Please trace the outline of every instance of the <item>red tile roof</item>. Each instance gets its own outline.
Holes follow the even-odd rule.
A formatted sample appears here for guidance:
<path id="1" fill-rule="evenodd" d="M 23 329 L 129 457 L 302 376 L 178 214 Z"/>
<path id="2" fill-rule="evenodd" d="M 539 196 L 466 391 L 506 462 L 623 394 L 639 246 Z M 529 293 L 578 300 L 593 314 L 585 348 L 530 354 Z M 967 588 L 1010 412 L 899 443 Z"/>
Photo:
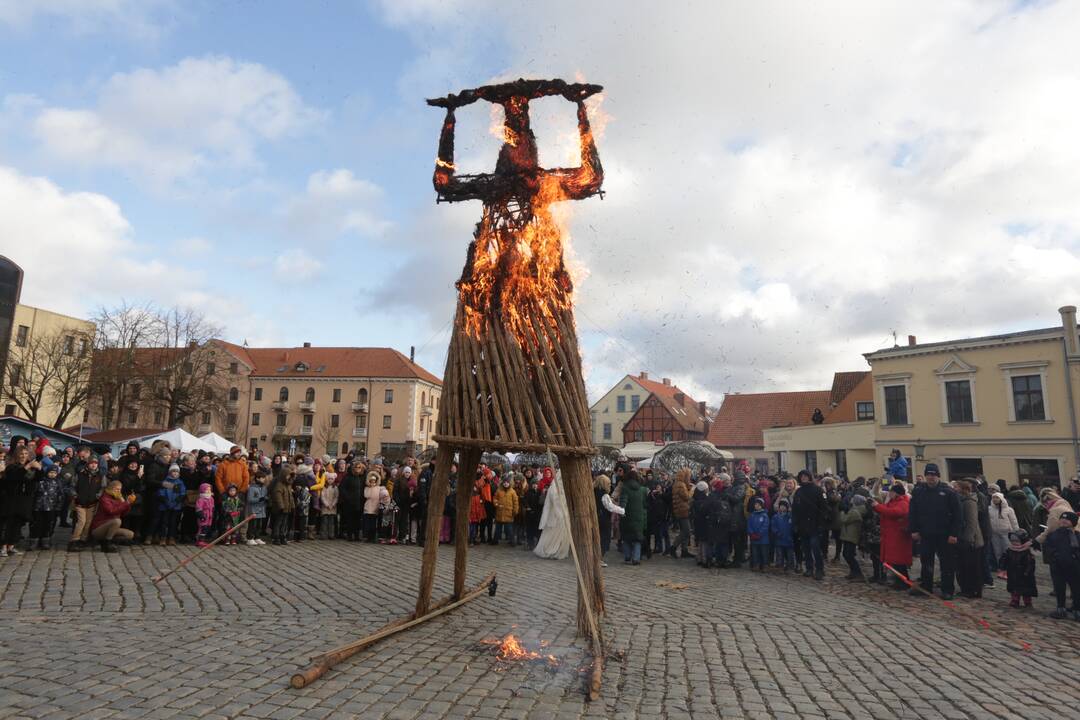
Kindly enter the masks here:
<path id="1" fill-rule="evenodd" d="M 841 423 L 857 421 L 857 402 L 873 402 L 873 386 L 871 373 L 866 372 L 861 380 L 846 394 L 832 410 L 826 413 L 825 424 Z"/>
<path id="2" fill-rule="evenodd" d="M 711 426 L 707 439 L 720 449 L 741 448 L 764 448 L 763 429 L 810 424 L 814 410 L 819 407 L 824 414 L 829 408 L 830 390 L 812 391 L 742 394 L 727 394 Z"/>
<path id="3" fill-rule="evenodd" d="M 369 377 L 414 378 L 441 385 L 441 380 L 396 350 L 389 348 L 336 347 L 246 348 L 222 341 L 217 342 L 251 368 L 251 375 L 257 377 Z M 307 366 L 306 372 L 296 369 L 299 362 Z"/>
<path id="4" fill-rule="evenodd" d="M 630 376 L 634 380 L 659 400 L 683 429 L 693 432 L 704 433 L 708 417 L 701 412 L 696 401 L 676 385 L 672 384 L 668 385 L 638 376 Z M 684 397 L 681 405 L 676 396 L 681 393 Z"/>
<path id="5" fill-rule="evenodd" d="M 871 374 L 869 370 L 868 371 L 839 372 L 834 373 L 833 382 L 829 401 L 830 407 L 838 405 L 863 379 Z M 823 413 L 828 411 L 823 408 Z"/>

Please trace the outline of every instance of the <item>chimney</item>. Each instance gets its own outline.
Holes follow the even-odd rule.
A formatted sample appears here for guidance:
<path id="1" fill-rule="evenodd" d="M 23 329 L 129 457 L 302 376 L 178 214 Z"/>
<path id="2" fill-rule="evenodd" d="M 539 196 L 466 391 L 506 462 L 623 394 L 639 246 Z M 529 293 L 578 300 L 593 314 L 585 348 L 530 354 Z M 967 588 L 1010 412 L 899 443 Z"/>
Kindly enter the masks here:
<path id="1" fill-rule="evenodd" d="M 410 356 L 409 354 L 410 363 L 415 363 L 415 346 L 410 346 Z"/>
<path id="2" fill-rule="evenodd" d="M 639 374 L 640 379 L 644 380 L 648 380 L 648 373 L 645 371 L 641 371 Z"/>
<path id="3" fill-rule="evenodd" d="M 665 386 L 670 386 L 671 382 L 670 378 L 662 378 L 662 384 Z"/>
<path id="4" fill-rule="evenodd" d="M 311 348 L 311 343 L 309 342 L 303 342 L 303 347 L 306 348 Z"/>
<path id="5" fill-rule="evenodd" d="M 1059 309 L 1064 333 L 1066 352 L 1068 358 L 1080 358 L 1080 340 L 1077 333 L 1077 308 L 1074 306 L 1064 306 Z"/>
<path id="6" fill-rule="evenodd" d="M 913 346 L 917 345 L 917 339 L 915 335 L 908 335 L 908 346 Z"/>
<path id="7" fill-rule="evenodd" d="M 677 392 L 674 394 L 674 398 L 680 407 L 684 406 L 685 394 L 681 392 Z"/>
<path id="8" fill-rule="evenodd" d="M 702 416 L 707 416 L 706 401 L 698 401 L 698 407 L 699 411 Z"/>

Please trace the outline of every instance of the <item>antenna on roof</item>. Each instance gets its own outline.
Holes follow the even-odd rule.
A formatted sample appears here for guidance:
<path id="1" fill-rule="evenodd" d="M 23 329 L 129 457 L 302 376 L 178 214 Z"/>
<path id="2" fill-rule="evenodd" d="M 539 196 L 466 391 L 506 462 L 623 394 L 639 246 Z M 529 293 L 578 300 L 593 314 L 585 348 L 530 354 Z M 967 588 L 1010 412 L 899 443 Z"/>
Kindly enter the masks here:
<path id="1" fill-rule="evenodd" d="M 248 342 L 246 338 L 243 341 L 242 346 L 246 348 L 247 346 L 248 348 Z"/>
<path id="2" fill-rule="evenodd" d="M 899 347 L 898 342 L 897 343 L 898 337 L 897 333 L 894 329 L 891 334 L 893 339 L 894 343 L 893 347 Z"/>

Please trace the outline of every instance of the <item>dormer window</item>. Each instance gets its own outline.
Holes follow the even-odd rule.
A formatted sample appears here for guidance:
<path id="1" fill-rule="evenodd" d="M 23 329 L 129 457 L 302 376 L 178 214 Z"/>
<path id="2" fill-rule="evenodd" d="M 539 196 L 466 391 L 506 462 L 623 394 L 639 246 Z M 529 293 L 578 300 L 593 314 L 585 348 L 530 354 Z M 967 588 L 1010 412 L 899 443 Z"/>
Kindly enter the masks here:
<path id="1" fill-rule="evenodd" d="M 296 372 L 305 372 L 308 370 L 308 366 L 302 361 L 296 364 L 294 368 Z"/>

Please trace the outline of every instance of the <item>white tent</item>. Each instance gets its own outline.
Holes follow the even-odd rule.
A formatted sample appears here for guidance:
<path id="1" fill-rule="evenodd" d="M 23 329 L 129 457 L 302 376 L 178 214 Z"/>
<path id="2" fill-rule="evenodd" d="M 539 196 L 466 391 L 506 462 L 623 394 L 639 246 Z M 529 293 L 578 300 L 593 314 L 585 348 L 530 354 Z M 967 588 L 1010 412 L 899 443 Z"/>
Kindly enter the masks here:
<path id="1" fill-rule="evenodd" d="M 214 432 L 211 432 L 199 437 L 199 440 L 211 446 L 213 451 L 218 454 L 228 454 L 233 446 L 237 446 L 237 443 L 233 442 Z"/>
<path id="2" fill-rule="evenodd" d="M 140 440 L 140 447 L 150 448 L 154 442 L 161 440 L 168 441 L 172 448 L 177 449 L 183 452 L 203 450 L 210 451 L 216 451 L 212 445 L 189 433 L 180 428 L 176 428 L 165 433 Z"/>

